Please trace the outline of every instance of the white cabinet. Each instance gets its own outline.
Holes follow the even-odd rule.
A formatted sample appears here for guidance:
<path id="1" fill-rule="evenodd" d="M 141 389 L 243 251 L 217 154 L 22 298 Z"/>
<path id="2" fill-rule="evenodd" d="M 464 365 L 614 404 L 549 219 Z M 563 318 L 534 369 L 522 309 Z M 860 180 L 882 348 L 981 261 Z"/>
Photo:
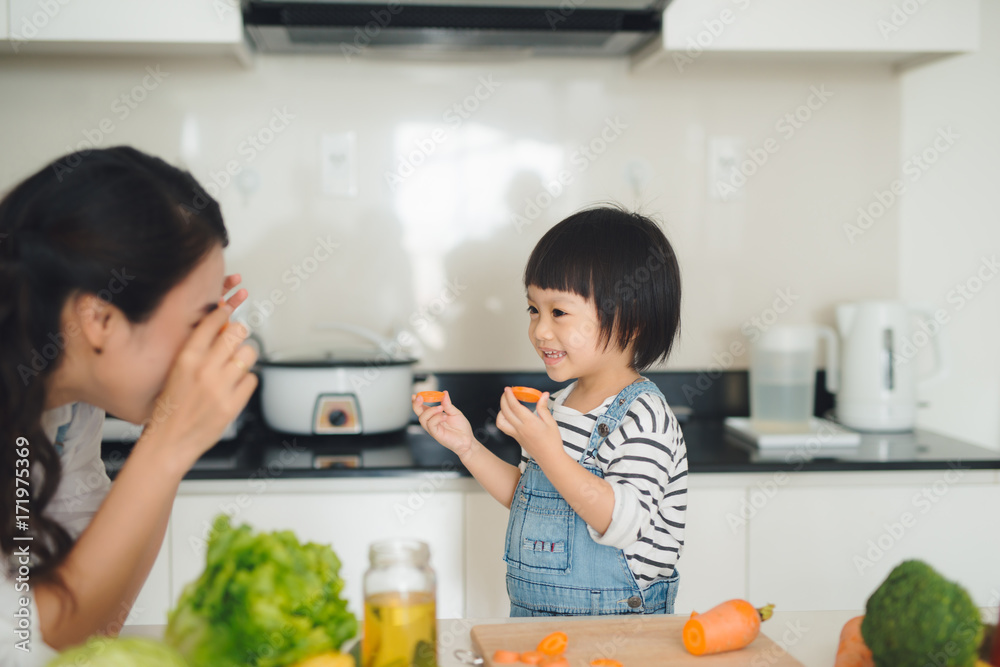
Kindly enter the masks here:
<path id="1" fill-rule="evenodd" d="M 995 513 L 1000 504 L 1000 484 L 960 484 L 943 472 L 922 484 L 881 487 L 851 485 L 781 489 L 750 520 L 749 543 L 749 599 L 757 603 L 772 602 L 785 611 L 859 609 L 894 567 L 906 559 L 922 559 L 947 577 L 964 585 L 979 606 L 995 606 L 1000 592 L 1000 577 L 994 555 L 1000 552 L 1000 536 L 995 529 Z"/>
<path id="2" fill-rule="evenodd" d="M 16 53 L 78 53 L 192 55 L 231 53 L 245 61 L 249 52 L 245 43 L 241 10 L 239 0 L 6 0 L 9 4 L 9 28 L 11 44 Z"/>
<path id="3" fill-rule="evenodd" d="M 703 612 L 725 600 L 747 596 L 746 564 L 747 522 L 736 521 L 747 494 L 746 488 L 700 488 L 698 476 L 689 476 L 688 508 L 686 517 L 685 542 L 677 568 L 681 578 L 674 613 L 687 614 L 693 611 Z"/>
<path id="4" fill-rule="evenodd" d="M 0 42 L 4 42 L 9 39 L 9 4 L 8 0 L 0 0 Z"/>
<path id="5" fill-rule="evenodd" d="M 749 54 L 753 53 L 820 54 L 901 62 L 921 59 L 931 55 L 975 51 L 979 45 L 979 0 L 949 0 L 945 2 L 930 2 L 926 0 L 843 0 L 836 2 L 816 0 L 673 0 L 664 13 L 662 43 L 658 45 L 659 57 L 668 56 L 682 73 L 702 55 L 713 53 Z"/>
<path id="6" fill-rule="evenodd" d="M 171 521 L 171 598 L 176 601 L 182 588 L 203 572 L 206 540 L 213 519 L 222 512 L 233 513 L 233 524 L 246 523 L 261 531 L 292 530 L 300 540 L 330 544 L 342 562 L 341 576 L 345 582 L 345 595 L 353 612 L 360 617 L 363 610 L 362 581 L 368 562 L 368 547 L 374 540 L 403 536 L 421 539 L 429 544 L 433 566 L 438 578 L 437 602 L 439 616 L 445 618 L 464 617 L 464 493 L 435 490 L 429 492 L 325 493 L 267 493 L 255 497 L 245 494 L 181 495 L 176 499 Z"/>
<path id="7" fill-rule="evenodd" d="M 153 567 L 129 614 L 125 623 L 133 625 L 160 625 L 166 623 L 167 614 L 171 606 L 170 581 L 170 528 L 168 527 L 165 538 Z"/>
<path id="8" fill-rule="evenodd" d="M 509 603 L 506 588 L 506 565 L 503 559 L 509 511 L 485 491 L 481 490 L 466 494 L 466 612 L 468 618 L 501 618 L 509 615 Z"/>
<path id="9" fill-rule="evenodd" d="M 858 610 L 894 566 L 907 558 L 920 558 L 968 589 L 980 606 L 995 606 L 1000 598 L 1000 576 L 993 555 L 1000 552 L 1000 534 L 993 530 L 995 509 L 1000 507 L 1000 478 L 992 471 L 939 471 L 882 473 L 691 474 L 685 543 L 678 566 L 682 579 L 674 613 L 700 612 L 730 598 L 745 598 L 756 604 L 774 603 L 783 611 Z M 491 498 L 473 479 L 405 477 L 341 480 L 274 480 L 250 482 L 184 482 L 175 503 L 165 543 L 128 621 L 137 624 L 161 624 L 183 588 L 203 571 L 206 539 L 213 519 L 222 512 L 259 530 L 292 530 L 302 540 L 331 544 L 341 560 L 346 596 L 353 611 L 360 615 L 368 545 L 379 538 L 408 535 L 429 542 L 438 582 L 438 613 L 441 618 L 504 618 L 509 612 L 503 555 L 508 510 Z"/>

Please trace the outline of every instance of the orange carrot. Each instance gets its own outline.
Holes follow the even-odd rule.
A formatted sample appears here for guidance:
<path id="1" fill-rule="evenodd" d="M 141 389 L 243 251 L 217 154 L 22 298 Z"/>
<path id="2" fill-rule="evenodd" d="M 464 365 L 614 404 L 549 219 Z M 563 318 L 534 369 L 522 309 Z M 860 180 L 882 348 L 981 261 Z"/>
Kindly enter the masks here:
<path id="1" fill-rule="evenodd" d="M 861 631 L 861 626 L 864 616 L 858 616 L 847 621 L 842 630 L 834 667 L 875 667 L 871 651 L 865 644 Z"/>
<path id="2" fill-rule="evenodd" d="M 493 654 L 493 662 L 504 664 L 513 664 L 519 662 L 520 655 L 519 652 L 500 649 Z"/>
<path id="3" fill-rule="evenodd" d="M 534 388 L 521 386 L 516 386 L 511 388 L 517 400 L 528 403 L 535 403 L 539 401 L 542 395 L 542 392 Z"/>
<path id="4" fill-rule="evenodd" d="M 590 662 L 590 667 L 623 667 L 622 663 L 616 660 L 605 658 L 598 658 L 600 659 L 595 659 Z"/>
<path id="5" fill-rule="evenodd" d="M 539 667 L 570 667 L 569 661 L 561 655 L 545 657 L 539 664 Z"/>
<path id="6" fill-rule="evenodd" d="M 769 619 L 773 610 L 773 604 L 756 610 L 748 601 L 736 599 L 724 602 L 702 614 L 692 613 L 690 618 L 683 627 L 682 636 L 684 646 L 693 655 L 713 654 L 742 648 L 750 644 L 759 634 L 761 621 Z"/>
<path id="7" fill-rule="evenodd" d="M 520 654 L 520 662 L 525 664 L 536 665 L 540 663 L 545 658 L 545 654 L 538 651 L 528 651 Z"/>
<path id="8" fill-rule="evenodd" d="M 441 403 L 444 398 L 444 392 L 427 390 L 419 392 L 416 395 L 420 397 L 425 404 L 436 403 Z"/>
<path id="9" fill-rule="evenodd" d="M 568 644 L 568 637 L 566 632 L 553 632 L 541 640 L 537 647 L 537 651 L 549 656 L 558 656 L 565 652 Z"/>

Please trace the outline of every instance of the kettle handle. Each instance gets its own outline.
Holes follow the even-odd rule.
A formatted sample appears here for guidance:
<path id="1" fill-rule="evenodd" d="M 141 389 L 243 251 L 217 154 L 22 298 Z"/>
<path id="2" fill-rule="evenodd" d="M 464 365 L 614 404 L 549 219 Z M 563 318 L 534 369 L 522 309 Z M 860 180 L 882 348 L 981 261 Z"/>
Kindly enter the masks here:
<path id="1" fill-rule="evenodd" d="M 924 385 L 936 382 L 947 376 L 950 371 L 950 359 L 947 354 L 945 345 L 942 340 L 944 325 L 937 321 L 937 329 L 932 333 L 927 335 L 931 342 L 934 352 L 935 364 L 932 370 L 918 378 L 918 384 Z M 911 313 L 922 315 L 929 320 L 936 321 L 935 313 L 930 306 L 924 305 L 909 304 L 908 308 Z"/>
<path id="2" fill-rule="evenodd" d="M 839 346 L 837 334 L 832 328 L 825 326 L 817 326 L 817 334 L 826 341 L 826 359 L 825 382 L 827 391 L 832 394 L 836 394 L 839 389 Z"/>

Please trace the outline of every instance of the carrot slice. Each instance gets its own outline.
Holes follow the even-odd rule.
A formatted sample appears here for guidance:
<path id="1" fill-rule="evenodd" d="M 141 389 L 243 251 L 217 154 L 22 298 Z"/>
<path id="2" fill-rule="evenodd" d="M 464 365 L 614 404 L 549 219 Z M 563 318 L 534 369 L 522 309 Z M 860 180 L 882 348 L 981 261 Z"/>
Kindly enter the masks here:
<path id="1" fill-rule="evenodd" d="M 518 652 L 514 651 L 499 649 L 493 654 L 493 663 L 510 664 L 519 663 L 520 655 Z"/>
<path id="2" fill-rule="evenodd" d="M 421 391 L 417 394 L 425 404 L 436 403 L 441 403 L 444 398 L 444 392 L 438 391 L 428 391 Z"/>
<path id="3" fill-rule="evenodd" d="M 520 654 L 520 662 L 525 664 L 536 665 L 540 663 L 546 656 L 542 653 L 538 651 L 528 651 Z"/>
<path id="4" fill-rule="evenodd" d="M 569 661 L 561 655 L 545 657 L 539 664 L 539 667 L 570 667 Z"/>
<path id="5" fill-rule="evenodd" d="M 607 658 L 599 658 L 591 661 L 590 663 L 591 667 L 623 667 L 623 664 L 619 661 Z"/>
<path id="6" fill-rule="evenodd" d="M 522 386 L 514 386 L 512 390 L 517 400 L 528 403 L 536 403 L 542 397 L 542 392 L 533 388 Z"/>
<path id="7" fill-rule="evenodd" d="M 564 632 L 558 631 L 550 634 L 541 640 L 537 647 L 537 651 L 549 656 L 559 656 L 564 653 L 568 645 L 568 635 Z"/>
<path id="8" fill-rule="evenodd" d="M 757 610 L 747 600 L 728 600 L 702 614 L 692 613 L 690 618 L 683 627 L 682 636 L 684 646 L 693 655 L 713 654 L 742 648 L 750 644 L 759 634 L 761 621 L 770 618 L 773 604 Z"/>

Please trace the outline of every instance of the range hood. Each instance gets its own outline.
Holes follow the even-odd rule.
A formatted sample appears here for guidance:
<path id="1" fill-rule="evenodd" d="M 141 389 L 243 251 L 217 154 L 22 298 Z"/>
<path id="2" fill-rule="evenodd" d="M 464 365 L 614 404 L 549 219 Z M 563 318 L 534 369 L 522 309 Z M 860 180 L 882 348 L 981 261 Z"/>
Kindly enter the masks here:
<path id="1" fill-rule="evenodd" d="M 402 56 L 448 57 L 472 54 L 526 56 L 618 56 L 628 54 L 659 37 L 664 9 L 671 0 L 462 0 L 342 2 L 335 0 L 287 2 L 276 0 L 244 0 L 244 26 L 256 48 L 261 52 L 341 55 L 345 57 L 389 55 Z"/>

